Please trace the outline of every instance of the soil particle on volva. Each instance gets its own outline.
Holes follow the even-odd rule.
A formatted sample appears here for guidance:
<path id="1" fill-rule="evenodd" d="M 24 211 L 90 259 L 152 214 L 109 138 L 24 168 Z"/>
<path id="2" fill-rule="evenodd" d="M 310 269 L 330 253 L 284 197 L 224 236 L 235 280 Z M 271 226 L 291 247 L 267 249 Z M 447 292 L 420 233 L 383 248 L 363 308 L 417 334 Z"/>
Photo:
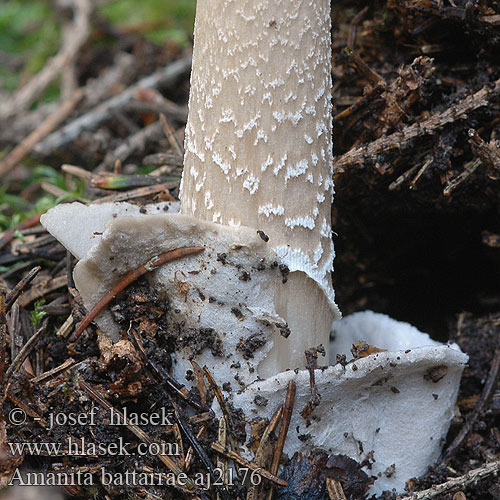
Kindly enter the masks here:
<path id="1" fill-rule="evenodd" d="M 130 287 L 116 299 L 114 304 L 110 308 L 115 320 L 125 331 L 131 325 L 150 340 L 154 339 L 159 347 L 164 347 L 167 352 L 174 352 L 181 348 L 192 358 L 200 353 L 205 349 L 209 349 L 214 356 L 223 357 L 224 353 L 221 340 L 213 328 L 202 328 L 198 329 L 186 327 L 183 321 L 179 322 L 172 318 L 168 298 L 151 288 L 146 279 L 142 279 Z"/>
<path id="2" fill-rule="evenodd" d="M 255 333 L 244 339 L 240 339 L 236 348 L 237 351 L 241 353 L 244 359 L 249 359 L 253 358 L 256 350 L 265 345 L 266 341 L 262 335 L 258 333 Z"/>

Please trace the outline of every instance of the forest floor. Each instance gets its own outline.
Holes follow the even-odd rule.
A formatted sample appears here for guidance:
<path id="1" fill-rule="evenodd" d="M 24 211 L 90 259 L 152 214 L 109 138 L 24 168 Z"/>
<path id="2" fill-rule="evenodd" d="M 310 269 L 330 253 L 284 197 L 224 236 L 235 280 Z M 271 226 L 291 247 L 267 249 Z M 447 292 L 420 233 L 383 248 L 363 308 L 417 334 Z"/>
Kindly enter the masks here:
<path id="1" fill-rule="evenodd" d="M 333 280 L 338 303 L 344 315 L 367 308 L 413 324 L 439 341 L 455 341 L 470 358 L 463 377 L 455 414 L 441 460 L 425 476 L 408 482 L 408 498 L 486 500 L 500 498 L 500 479 L 487 468 L 500 459 L 500 391 L 497 386 L 500 370 L 500 157 L 498 134 L 500 119 L 500 6 L 493 0 L 376 0 L 372 2 L 337 0 L 333 7 L 333 95 L 335 202 L 333 209 L 336 257 Z M 0 90 L 0 341 L 0 449 L 8 440 L 65 442 L 69 435 L 68 425 L 46 431 L 49 408 L 68 413 L 86 412 L 94 403 L 101 414 L 118 405 L 145 411 L 157 404 L 177 411 L 174 439 L 185 451 L 181 466 L 186 470 L 207 470 L 218 458 L 210 446 L 220 438 L 210 402 L 222 393 L 208 373 L 194 369 L 195 389 L 188 391 L 169 376 L 169 360 L 177 345 L 168 324 L 168 308 L 140 278 L 110 305 L 116 320 L 123 325 L 135 324 L 134 333 L 120 346 L 100 346 L 92 323 L 75 336 L 75 326 L 89 318 L 71 277 L 75 259 L 39 225 L 40 214 L 60 201 L 128 201 L 139 204 L 177 200 L 183 161 L 183 138 L 189 88 L 189 35 L 173 26 L 145 22 L 122 26 L 113 23 L 112 15 L 91 9 L 89 0 L 73 0 L 56 15 L 62 44 L 50 39 L 58 55 L 53 59 L 37 52 L 36 74 L 28 76 L 22 55 L 0 51 L 0 63 L 11 72 L 0 74 L 4 82 L 23 80 L 21 90 Z M 133 466 L 121 457 L 69 458 L 0 454 L 0 488 L 19 466 L 47 471 L 68 468 L 94 474 L 102 467 L 112 470 Z M 159 488 L 66 485 L 66 495 L 87 498 L 196 498 L 190 493 Z M 324 462 L 318 460 L 299 481 L 296 491 L 275 489 L 275 500 L 321 500 L 339 498 L 326 488 Z M 104 425 L 82 428 L 76 439 L 112 444 L 125 432 L 132 432 L 140 442 L 162 440 L 154 426 L 116 430 Z M 346 464 L 338 478 L 347 499 L 361 498 L 365 481 L 352 464 Z M 177 465 L 143 457 L 132 465 L 139 470 L 176 470 Z M 24 425 L 14 426 L 4 418 L 17 407 L 30 417 Z M 199 498 L 228 498 L 223 488 L 215 488 Z M 234 409 L 226 408 L 234 433 L 238 434 L 238 419 Z M 245 486 L 233 487 L 231 498 L 248 498 Z M 315 486 L 302 495 L 297 490 L 308 481 Z M 379 498 L 397 498 L 391 491 Z M 193 2 L 180 2 L 188 11 Z M 39 22 L 25 31 L 41 29 Z M 160 36 L 168 27 L 170 37 Z"/>

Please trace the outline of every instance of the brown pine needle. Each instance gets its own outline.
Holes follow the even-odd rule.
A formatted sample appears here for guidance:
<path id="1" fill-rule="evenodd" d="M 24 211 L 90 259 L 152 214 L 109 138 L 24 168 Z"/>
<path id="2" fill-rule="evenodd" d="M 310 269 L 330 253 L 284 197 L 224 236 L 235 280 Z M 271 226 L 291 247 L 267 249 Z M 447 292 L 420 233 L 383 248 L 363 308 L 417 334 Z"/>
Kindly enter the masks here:
<path id="1" fill-rule="evenodd" d="M 142 441 L 150 445 L 153 443 L 152 438 L 137 425 L 127 423 L 123 414 L 123 413 L 111 405 L 95 388 L 83 381 L 79 381 L 79 388 L 86 393 L 95 401 L 104 408 L 110 412 L 112 408 L 115 414 L 119 416 L 121 425 L 125 425 L 132 433 Z M 172 472 L 176 475 L 180 475 L 183 471 L 173 459 L 166 455 L 157 454 L 156 457 Z M 185 487 L 188 491 L 193 491 L 195 488 L 194 484 L 191 479 L 188 478 Z"/>
<path id="2" fill-rule="evenodd" d="M 260 475 L 261 477 L 266 479 L 279 486 L 283 486 L 284 487 L 288 486 L 288 482 L 284 481 L 283 479 L 279 478 L 272 474 L 268 471 L 260 467 L 256 464 L 247 460 L 232 450 L 228 450 L 219 444 L 215 442 L 211 444 L 211 448 L 215 451 L 225 456 L 230 459 L 234 460 L 242 466 L 247 468 Z"/>
<path id="3" fill-rule="evenodd" d="M 106 293 L 88 313 L 84 317 L 71 337 L 70 342 L 75 342 L 78 338 L 94 319 L 97 315 L 101 313 L 110 302 L 122 291 L 141 276 L 162 266 L 167 263 L 177 259 L 201 253 L 205 248 L 199 247 L 185 247 L 166 252 L 152 258 L 144 264 L 128 273 Z"/>
<path id="4" fill-rule="evenodd" d="M 28 272 L 28 274 L 24 277 L 22 279 L 13 289 L 6 297 L 6 305 L 5 303 L 6 312 L 8 312 L 10 308 L 15 301 L 26 287 L 37 275 L 41 269 L 41 266 L 36 266 Z"/>
<path id="5" fill-rule="evenodd" d="M 262 435 L 257 451 L 256 451 L 254 460 L 257 466 L 262 467 L 266 467 L 266 460 L 269 456 L 269 441 L 271 433 L 273 433 L 277 427 L 283 415 L 283 405 L 280 405 L 274 413 Z M 257 500 L 259 492 L 260 485 L 250 484 L 248 490 L 246 500 Z"/>
<path id="6" fill-rule="evenodd" d="M 29 355 L 32 351 L 45 332 L 48 324 L 48 319 L 46 318 L 41 326 L 35 333 L 23 346 L 17 355 L 13 360 L 11 364 L 5 373 L 3 381 L 3 386 L 5 387 L 3 399 L 4 401 L 9 391 L 10 385 L 10 379 L 15 373 L 22 365 L 24 361 Z"/>
<path id="7" fill-rule="evenodd" d="M 39 213 L 23 221 L 14 228 L 11 228 L 4 232 L 0 239 L 0 249 L 10 242 L 14 238 L 16 230 L 21 230 L 33 227 L 39 224 L 42 213 Z"/>
<path id="8" fill-rule="evenodd" d="M 291 379 L 288 385 L 284 408 L 283 415 L 278 438 L 271 465 L 270 472 L 275 475 L 277 475 L 280 461 L 289 427 L 294 406 L 296 393 L 296 383 Z M 273 486 L 271 484 L 271 488 L 266 499 L 271 500 L 274 492 Z"/>

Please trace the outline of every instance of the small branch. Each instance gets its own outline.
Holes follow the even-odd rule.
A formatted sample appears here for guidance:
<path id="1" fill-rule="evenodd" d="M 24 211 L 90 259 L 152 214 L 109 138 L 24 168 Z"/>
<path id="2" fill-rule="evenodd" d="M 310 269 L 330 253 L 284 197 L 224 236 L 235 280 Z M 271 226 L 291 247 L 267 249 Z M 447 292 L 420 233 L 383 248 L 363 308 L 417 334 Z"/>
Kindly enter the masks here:
<path id="1" fill-rule="evenodd" d="M 129 331 L 131 339 L 145 365 L 152 371 L 148 374 L 152 380 L 166 386 L 169 390 L 185 401 L 198 411 L 202 410 L 203 408 L 200 404 L 193 400 L 188 390 L 180 383 L 175 380 L 161 365 L 157 364 L 147 356 L 140 336 L 137 331 L 132 328 Z"/>
<path id="2" fill-rule="evenodd" d="M 161 125 L 164 133 L 170 145 L 177 155 L 182 158 L 184 155 L 184 150 L 182 145 L 177 138 L 175 134 L 175 131 L 171 125 L 167 120 L 164 114 L 162 112 L 159 116 Z"/>
<path id="3" fill-rule="evenodd" d="M 278 439 L 274 452 L 270 470 L 271 474 L 277 475 L 280 461 L 289 427 L 294 406 L 296 394 L 296 384 L 292 379 L 288 384 L 283 413 Z M 268 495 L 267 500 L 272 500 L 274 489 L 272 485 Z"/>
<path id="4" fill-rule="evenodd" d="M 427 500 L 459 488 L 475 483 L 480 480 L 496 474 L 500 471 L 500 460 L 487 463 L 481 467 L 468 472 L 462 476 L 450 480 L 442 484 L 436 485 L 429 489 L 418 492 L 411 495 L 403 497 L 399 496 L 396 500 Z"/>
<path id="5" fill-rule="evenodd" d="M 232 449 L 236 450 L 238 447 L 235 437 L 235 427 L 231 411 L 225 400 L 220 388 L 215 381 L 209 369 L 205 366 L 203 369 L 208 382 L 213 391 L 221 409 L 226 421 L 227 426 L 229 430 L 229 441 Z"/>
<path id="6" fill-rule="evenodd" d="M 48 319 L 45 319 L 42 325 L 32 337 L 26 342 L 17 355 L 7 370 L 3 382 L 3 386 L 5 387 L 4 396 L 4 400 L 7 395 L 9 387 L 9 380 L 20 367 L 39 341 L 45 331 L 48 324 Z"/>
<path id="7" fill-rule="evenodd" d="M 124 192 L 103 197 L 98 199 L 93 202 L 95 204 L 112 202 L 125 201 L 136 198 L 143 197 L 159 193 L 163 191 L 168 192 L 169 189 L 172 189 L 178 186 L 178 182 L 168 182 L 166 183 L 153 185 L 139 188 Z"/>
<path id="8" fill-rule="evenodd" d="M 215 451 L 225 456 L 230 459 L 234 460 L 242 466 L 247 468 L 260 475 L 261 477 L 266 479 L 279 486 L 283 486 L 284 487 L 288 486 L 288 483 L 282 479 L 279 478 L 252 462 L 250 462 L 233 451 L 225 449 L 224 447 L 219 444 L 215 442 L 211 444 L 211 448 Z"/>
<path id="9" fill-rule="evenodd" d="M 29 154 L 40 141 L 47 136 L 61 123 L 66 119 L 83 97 L 83 91 L 77 90 L 71 98 L 66 101 L 43 122 L 40 126 L 29 135 L 19 144 L 4 158 L 0 162 L 0 177 L 4 176 L 9 172 L 28 154 Z"/>
<path id="10" fill-rule="evenodd" d="M 110 166 L 114 165 L 117 160 L 123 163 L 128 158 L 136 151 L 143 151 L 147 142 L 159 139 L 162 135 L 162 126 L 159 121 L 156 121 L 134 133 L 121 143 L 115 150 L 108 153 L 102 163 L 96 169 L 97 172 L 108 169 Z"/>
<path id="11" fill-rule="evenodd" d="M 362 59 L 351 47 L 347 46 L 344 50 L 347 55 L 352 62 L 358 69 L 362 73 L 363 73 L 370 82 L 375 86 L 381 86 L 385 87 L 387 84 L 383 77 L 382 77 L 375 71 L 366 64 Z"/>
<path id="12" fill-rule="evenodd" d="M 461 184 L 469 177 L 474 173 L 481 164 L 481 159 L 476 159 L 472 161 L 465 164 L 464 169 L 461 173 L 449 180 L 443 190 L 443 195 L 448 196 Z"/>
<path id="13" fill-rule="evenodd" d="M 79 381 L 79 387 L 95 401 L 110 412 L 111 408 L 115 414 L 119 416 L 121 425 L 125 425 L 128 429 L 142 441 L 150 445 L 154 442 L 149 435 L 136 425 L 127 423 L 122 412 L 115 408 L 109 403 L 104 398 L 95 388 L 83 381 Z M 166 455 L 157 454 L 156 457 L 172 472 L 177 476 L 183 472 L 173 459 Z M 195 488 L 194 484 L 191 479 L 187 478 L 186 485 L 186 489 L 192 492 Z"/>
<path id="14" fill-rule="evenodd" d="M 274 432 L 282 417 L 283 413 L 283 405 L 280 405 L 272 416 L 261 437 L 258 448 L 254 457 L 254 461 L 258 467 L 262 467 L 265 468 L 267 459 L 269 455 L 270 436 Z M 246 500 L 257 500 L 261 497 L 259 495 L 260 485 L 251 483 L 248 488 L 247 493 Z"/>
<path id="15" fill-rule="evenodd" d="M 340 481 L 334 479 L 327 476 L 326 481 L 327 489 L 330 499 L 331 500 L 347 500 Z"/>
<path id="16" fill-rule="evenodd" d="M 366 5 L 362 10 L 355 15 L 351 21 L 349 29 L 348 41 L 347 43 L 348 47 L 354 48 L 356 39 L 357 27 L 361 20 L 368 10 L 370 8 Z"/>
<path id="17" fill-rule="evenodd" d="M 174 408 L 174 414 L 178 425 L 182 433 L 186 438 L 190 445 L 196 452 L 202 463 L 213 479 L 217 477 L 215 469 L 208 456 L 205 451 L 191 431 L 188 426 L 183 423 L 176 404 L 172 401 Z M 230 500 L 226 486 L 220 487 L 215 481 L 214 485 L 217 492 L 221 496 L 223 500 Z"/>
<path id="18" fill-rule="evenodd" d="M 456 105 L 452 105 L 442 112 L 436 113 L 426 120 L 407 126 L 403 130 L 378 139 L 366 145 L 357 147 L 334 159 L 334 171 L 337 173 L 344 172 L 347 167 L 353 167 L 356 165 L 362 165 L 365 161 L 373 159 L 379 154 L 395 149 L 404 149 L 410 140 L 433 133 L 437 129 L 461 119 L 466 119 L 470 113 L 484 106 L 488 105 L 491 98 L 497 96 L 500 92 L 500 78 L 491 85 L 486 86 L 475 93 L 465 98 Z"/>
<path id="19" fill-rule="evenodd" d="M 102 312 L 109 303 L 123 290 L 141 276 L 162 266 L 167 263 L 177 259 L 201 253 L 204 249 L 201 247 L 185 247 L 166 252 L 152 258 L 144 264 L 128 273 L 106 293 L 84 317 L 70 339 L 70 342 L 75 342 L 76 340 L 90 324 L 98 314 Z"/>
<path id="20" fill-rule="evenodd" d="M 33 301 L 40 298 L 49 293 L 53 291 L 67 286 L 67 276 L 65 275 L 63 276 L 59 276 L 55 278 L 44 281 L 38 284 L 33 286 L 24 294 L 17 300 L 21 308 L 23 308 Z"/>
<path id="21" fill-rule="evenodd" d="M 223 448 L 227 448 L 227 427 L 226 420 L 224 416 L 219 418 L 218 433 L 218 442 Z M 228 474 L 228 461 L 223 457 L 217 457 L 217 467 L 221 472 L 223 484 L 227 485 L 229 481 Z M 217 500 L 220 500 L 220 496 L 221 495 L 217 494 Z"/>
<path id="22" fill-rule="evenodd" d="M 37 376 L 29 380 L 33 384 L 37 384 L 43 382 L 48 379 L 72 367 L 76 364 L 74 358 L 69 358 L 64 362 L 60 365 Z"/>
<path id="23" fill-rule="evenodd" d="M 26 287 L 38 274 L 42 267 L 36 266 L 28 272 L 28 274 L 22 278 L 22 279 L 7 296 L 5 306 L 7 313 L 10 308 L 15 301 L 23 291 Z"/>
<path id="24" fill-rule="evenodd" d="M 151 88 L 169 85 L 175 81 L 179 76 L 187 72 L 191 66 L 191 57 L 186 57 L 170 64 L 158 71 L 139 81 L 119 94 L 114 96 L 47 137 L 44 141 L 39 143 L 34 151 L 41 155 L 46 155 L 76 139 L 83 131 L 96 129 L 101 123 L 109 118 L 114 110 L 122 108 L 125 104 L 134 99 L 138 90 L 144 88 Z"/>
<path id="25" fill-rule="evenodd" d="M 415 189 L 417 183 L 427 168 L 433 163 L 434 159 L 434 158 L 430 157 L 425 161 L 423 165 L 419 170 L 412 181 L 411 182 L 409 186 L 409 189 Z"/>
<path id="26" fill-rule="evenodd" d="M 497 346 L 489 372 L 488 377 L 483 388 L 481 396 L 476 404 L 473 412 L 461 428 L 459 433 L 452 442 L 444 454 L 443 461 L 449 460 L 460 446 L 472 429 L 473 426 L 479 417 L 487 407 L 493 395 L 500 373 L 500 347 Z"/>
<path id="27" fill-rule="evenodd" d="M 41 215 L 43 215 L 39 213 L 21 222 L 17 226 L 6 231 L 3 234 L 0 238 L 0 249 L 4 247 L 7 244 L 14 239 L 16 231 L 18 231 L 29 228 L 33 227 L 39 224 Z"/>
<path id="28" fill-rule="evenodd" d="M 7 332 L 6 309 L 6 298 L 3 290 L 0 290 L 0 387 L 4 386 L 3 385 L 3 380 L 6 366 L 7 342 Z M 3 414 L 3 399 L 0 398 L 0 413 Z"/>
<path id="29" fill-rule="evenodd" d="M 388 186 L 388 191 L 392 191 L 399 188 L 404 182 L 410 178 L 417 169 L 419 167 L 416 165 L 407 170 Z"/>
<path id="30" fill-rule="evenodd" d="M 185 123 L 187 118 L 188 110 L 187 106 L 181 106 L 167 99 L 156 89 L 151 88 L 149 89 L 140 89 L 137 94 L 135 100 L 131 101 L 124 107 L 124 111 L 137 113 L 146 112 L 157 114 L 164 114 L 174 120 Z"/>
<path id="31" fill-rule="evenodd" d="M 492 143 L 488 144 L 477 134 L 476 130 L 471 128 L 468 131 L 469 140 L 468 141 L 474 153 L 480 158 L 482 162 L 491 172 L 500 170 L 500 153 L 496 145 Z"/>
<path id="32" fill-rule="evenodd" d="M 71 37 L 64 37 L 60 51 L 46 64 L 43 69 L 18 91 L 14 95 L 11 99 L 6 100 L 0 108 L 0 116 L 3 120 L 20 112 L 27 109 L 31 104 L 74 58 L 87 39 L 90 33 L 90 17 L 92 10 L 92 2 L 89 0 L 73 0 L 74 16 L 71 30 L 67 29 L 67 33 L 71 32 Z"/>

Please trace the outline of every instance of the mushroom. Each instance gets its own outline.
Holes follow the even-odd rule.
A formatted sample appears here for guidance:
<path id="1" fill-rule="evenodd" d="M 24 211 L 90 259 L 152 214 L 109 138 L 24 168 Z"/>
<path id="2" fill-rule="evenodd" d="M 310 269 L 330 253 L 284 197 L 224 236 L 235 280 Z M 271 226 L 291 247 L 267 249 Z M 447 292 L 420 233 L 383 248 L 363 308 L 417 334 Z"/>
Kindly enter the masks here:
<path id="1" fill-rule="evenodd" d="M 348 318 L 336 323 L 337 337 L 371 341 L 371 332 L 379 329 L 395 341 L 386 345 L 386 338 L 376 337 L 376 345 L 391 351 L 377 352 L 344 367 L 341 363 L 315 372 L 318 406 L 300 414 L 312 395 L 308 370 L 285 370 L 304 366 L 304 350 L 321 345 L 328 347 L 331 321 L 339 316 L 331 283 L 333 252 L 330 212 L 332 192 L 330 5 L 328 0 L 296 0 L 249 2 L 230 0 L 198 0 L 197 7 L 189 115 L 186 131 L 186 157 L 181 193 L 181 213 L 112 217 L 113 209 L 103 204 L 95 224 L 105 228 L 101 236 L 78 230 L 92 208 L 77 204 L 57 207 L 44 216 L 41 222 L 70 249 L 72 238 L 79 237 L 75 282 L 87 306 L 93 306 L 122 275 L 158 254 L 182 246 L 204 246 L 206 251 L 155 270 L 149 277 L 151 285 L 169 300 L 171 321 L 179 328 L 178 349 L 173 368 L 174 376 L 184 383 L 192 359 L 208 367 L 220 384 L 236 380 L 241 389 L 228 394 L 233 403 L 243 409 L 247 420 L 269 413 L 284 401 L 287 382 L 293 379 L 297 385 L 297 397 L 287 450 L 289 454 L 319 445 L 362 461 L 371 450 L 376 461 L 373 467 L 381 475 L 371 492 L 393 487 L 401 491 L 407 478 L 422 473 L 436 456 L 450 420 L 466 355 L 451 346 L 437 345 L 423 334 L 415 334 L 410 353 L 400 350 L 411 329 L 368 313 L 354 321 Z M 119 340 L 119 330 L 108 311 L 97 318 L 101 336 Z M 446 365 L 446 375 L 434 383 L 424 375 Z M 265 409 L 254 407 L 257 393 L 270 400 Z M 310 436 L 305 443 L 296 433 L 297 426 Z M 61 229 L 61 220 L 71 217 L 71 225 Z M 417 456 L 422 439 L 430 444 Z M 346 352 L 329 345 L 332 354 Z M 372 422 L 383 422 L 378 431 Z"/>
<path id="2" fill-rule="evenodd" d="M 330 358 L 334 360 L 337 354 L 348 355 L 352 344 L 362 339 L 366 341 L 367 355 L 315 371 L 314 392 L 321 397 L 314 401 L 308 370 L 286 371 L 251 384 L 245 391 L 234 396 L 233 404 L 244 411 L 247 419 L 271 417 L 276 407 L 285 401 L 288 383 L 293 380 L 296 386 L 295 403 L 283 452 L 291 456 L 297 451 L 318 446 L 336 454 L 345 455 L 365 465 L 366 473 L 376 478 L 368 493 L 377 495 L 388 489 L 403 493 L 407 479 L 423 475 L 439 457 L 454 411 L 461 375 L 468 358 L 456 345 L 443 345 L 410 325 L 371 311 L 363 311 L 334 322 L 332 330 L 335 338 L 330 344 Z M 259 405 L 259 400 L 266 400 L 266 406 Z M 312 401 L 314 410 L 307 415 Z"/>
<path id="3" fill-rule="evenodd" d="M 234 229 L 233 234 L 247 234 L 245 228 L 253 228 L 246 244 L 263 249 L 255 255 L 261 262 L 250 267 L 259 268 L 265 261 L 270 265 L 277 263 L 272 286 L 267 285 L 268 275 L 258 273 L 267 286 L 259 285 L 267 293 L 248 298 L 249 292 L 236 293 L 229 282 L 221 282 L 216 286 L 226 289 L 225 295 L 240 298 L 227 311 L 217 311 L 218 319 L 198 326 L 205 329 L 223 325 L 228 329 L 236 309 L 255 310 L 250 315 L 243 312 L 230 334 L 234 345 L 259 335 L 260 351 L 244 361 L 252 375 L 246 381 L 275 374 L 287 369 L 305 366 L 304 350 L 321 345 L 328 346 L 331 323 L 341 315 L 335 304 L 331 276 L 334 255 L 331 225 L 332 181 L 332 143 L 330 3 L 326 0 L 312 2 L 292 1 L 262 3 L 201 0 L 197 3 L 188 123 L 186 127 L 185 164 L 181 190 L 181 214 L 191 217 L 183 220 L 197 228 L 196 244 L 207 246 L 205 230 L 221 232 L 221 225 Z M 83 297 L 93 304 L 117 276 L 117 262 L 115 258 L 108 274 L 104 274 L 107 263 L 78 264 L 74 277 Z M 71 233 L 55 229 L 64 207 L 43 218 L 43 224 L 71 248 Z M 199 257 L 198 262 L 206 262 L 210 255 L 229 254 L 227 248 L 216 245 Z M 87 209 L 74 203 L 69 219 L 74 223 L 78 210 L 82 211 L 82 222 L 90 219 Z M 100 316 L 101 325 L 107 332 L 114 329 L 109 313 Z M 122 224 L 117 220 L 109 223 L 109 232 L 102 242 L 120 238 L 111 227 Z M 138 243 L 150 241 L 143 228 L 137 228 L 134 240 Z M 198 275 L 190 280 L 207 295 L 207 285 Z M 250 327 L 240 318 L 254 315 L 260 326 Z M 231 265 L 243 268 L 246 263 L 230 257 Z M 100 225 L 109 219 L 109 210 L 104 207 Z M 147 254 L 148 243 L 134 254 L 141 257 Z M 258 285 L 258 277 L 253 273 L 249 278 Z M 263 314 L 261 303 L 271 303 Z M 98 276 L 92 280 L 88 277 L 98 269 Z M 272 327 L 263 324 L 272 317 Z M 200 225 L 201 220 L 217 226 Z M 142 225 L 139 219 L 128 224 Z M 179 270 L 186 274 L 183 261 Z"/>
<path id="4" fill-rule="evenodd" d="M 221 0 L 201 0 L 197 2 L 188 122 L 186 128 L 184 175 L 182 179 L 181 212 L 200 219 L 231 226 L 246 226 L 260 230 L 280 260 L 280 265 L 289 269 L 286 286 L 277 288 L 276 310 L 288 323 L 291 334 L 286 338 L 278 334 L 273 339 L 274 344 L 258 371 L 264 376 L 305 365 L 304 350 L 322 344 L 327 346 L 332 320 L 340 314 L 334 302 L 331 274 L 334 254 L 331 229 L 332 177 L 332 138 L 330 16 L 329 0 L 244 2 Z"/>

